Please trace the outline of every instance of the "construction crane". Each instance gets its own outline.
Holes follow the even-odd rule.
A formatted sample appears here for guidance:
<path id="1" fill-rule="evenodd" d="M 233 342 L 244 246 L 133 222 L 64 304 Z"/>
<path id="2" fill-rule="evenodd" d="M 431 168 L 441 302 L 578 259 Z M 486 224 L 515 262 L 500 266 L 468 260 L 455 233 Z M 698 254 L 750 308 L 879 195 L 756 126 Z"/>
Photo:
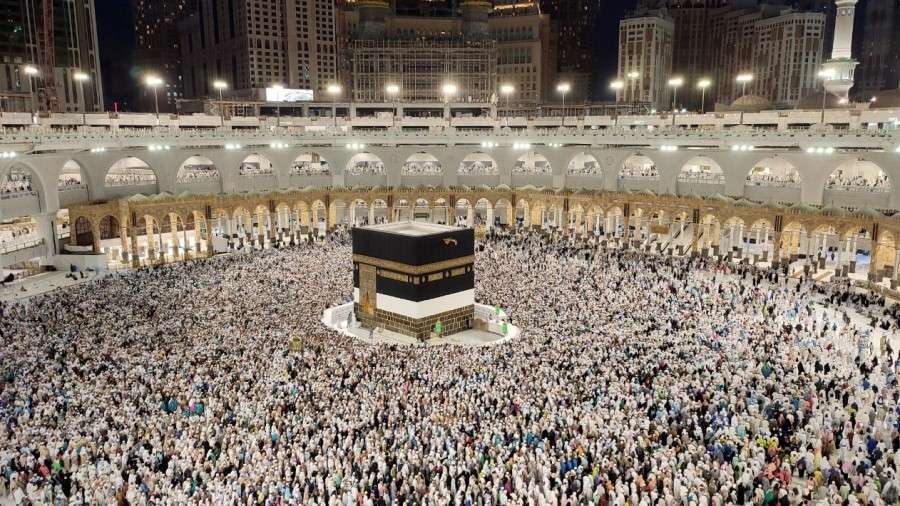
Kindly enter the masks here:
<path id="1" fill-rule="evenodd" d="M 42 24 L 40 28 L 38 51 L 38 63 L 41 70 L 41 86 L 39 90 L 40 96 L 47 111 L 57 111 L 58 101 L 55 77 L 55 53 L 53 0 L 42 0 Z"/>

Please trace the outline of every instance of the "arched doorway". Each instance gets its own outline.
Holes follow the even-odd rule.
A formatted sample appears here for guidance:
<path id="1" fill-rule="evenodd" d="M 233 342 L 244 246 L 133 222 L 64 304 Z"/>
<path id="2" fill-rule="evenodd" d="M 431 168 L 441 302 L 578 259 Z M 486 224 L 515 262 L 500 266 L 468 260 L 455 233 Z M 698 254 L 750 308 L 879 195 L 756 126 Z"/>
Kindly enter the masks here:
<path id="1" fill-rule="evenodd" d="M 461 162 L 457 171 L 458 176 L 497 176 L 499 173 L 499 168 L 497 162 L 490 156 L 482 152 L 475 152 L 466 156 Z"/>
<path id="2" fill-rule="evenodd" d="M 122 188 L 133 187 L 148 191 L 152 193 L 156 193 L 158 188 L 158 177 L 151 167 L 145 162 L 135 157 L 127 157 L 117 161 L 109 168 L 104 179 L 104 185 L 108 188 Z"/>
<path id="3" fill-rule="evenodd" d="M 585 176 L 596 177 L 602 175 L 600 164 L 593 155 L 582 152 L 574 156 L 570 161 L 567 168 L 567 175 L 572 176 Z"/>
<path id="4" fill-rule="evenodd" d="M 442 164 L 436 157 L 426 152 L 419 152 L 408 157 L 401 168 L 401 176 L 441 176 L 443 172 Z"/>
<path id="5" fill-rule="evenodd" d="M 180 166 L 176 175 L 176 183 L 181 184 L 198 185 L 217 184 L 221 179 L 219 171 L 213 162 L 208 158 L 198 155 L 194 155 L 185 160 Z"/>
<path id="6" fill-rule="evenodd" d="M 297 156 L 291 165 L 290 176 L 332 176 L 331 165 L 316 152 L 305 152 Z"/>

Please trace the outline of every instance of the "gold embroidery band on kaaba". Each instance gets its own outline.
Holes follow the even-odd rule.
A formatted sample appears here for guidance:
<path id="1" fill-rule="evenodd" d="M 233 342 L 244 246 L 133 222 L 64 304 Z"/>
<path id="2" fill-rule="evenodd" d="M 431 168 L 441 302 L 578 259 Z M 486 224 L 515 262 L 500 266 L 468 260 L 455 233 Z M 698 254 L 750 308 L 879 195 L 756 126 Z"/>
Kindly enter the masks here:
<path id="1" fill-rule="evenodd" d="M 358 254 L 354 254 L 352 258 L 353 262 L 367 264 L 393 271 L 416 275 L 421 275 L 473 264 L 475 257 L 471 255 L 423 265 L 419 266 L 414 266 L 397 262 L 385 260 Z"/>

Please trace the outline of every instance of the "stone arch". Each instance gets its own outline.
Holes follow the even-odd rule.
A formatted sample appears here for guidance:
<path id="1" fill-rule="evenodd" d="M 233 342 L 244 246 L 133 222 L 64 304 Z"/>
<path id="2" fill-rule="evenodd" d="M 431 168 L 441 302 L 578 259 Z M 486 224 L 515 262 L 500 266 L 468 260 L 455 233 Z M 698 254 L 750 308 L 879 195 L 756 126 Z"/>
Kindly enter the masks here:
<path id="1" fill-rule="evenodd" d="M 176 183 L 181 184 L 211 183 L 218 182 L 221 178 L 220 172 L 212 160 L 206 157 L 198 155 L 193 155 L 185 160 L 180 166 L 176 175 Z"/>
<path id="2" fill-rule="evenodd" d="M 377 156 L 368 152 L 361 152 L 350 158 L 345 168 L 346 174 L 352 176 L 380 176 L 385 175 L 385 166 L 381 159 Z"/>
<path id="3" fill-rule="evenodd" d="M 552 175 L 552 166 L 549 160 L 543 155 L 533 151 L 529 151 L 517 159 L 513 167 L 512 173 L 520 175 Z"/>
<path id="4" fill-rule="evenodd" d="M 830 190 L 845 191 L 860 191 L 876 193 L 889 193 L 892 188 L 892 182 L 889 176 L 879 165 L 860 157 L 841 163 L 826 179 L 825 188 Z"/>
<path id="5" fill-rule="evenodd" d="M 781 233 L 781 241 L 780 250 L 782 256 L 786 256 L 799 255 L 801 250 L 801 241 L 803 236 L 808 234 L 808 231 L 804 224 L 798 221 L 792 221 L 784 226 Z"/>
<path id="6" fill-rule="evenodd" d="M 36 195 L 39 200 L 40 208 L 43 209 L 43 188 L 41 179 L 37 171 L 33 169 L 29 166 L 21 163 L 16 163 L 7 169 L 0 178 L 0 194 L 19 194 L 23 196 Z"/>
<path id="7" fill-rule="evenodd" d="M 107 215 L 101 218 L 99 222 L 99 229 L 100 235 L 99 239 L 101 240 L 116 239 L 121 237 L 121 228 L 118 220 L 115 216 Z"/>
<path id="8" fill-rule="evenodd" d="M 245 234 L 250 234 L 252 231 L 252 214 L 246 207 L 238 206 L 232 211 L 232 218 L 234 225 L 233 233 L 238 233 L 239 231 Z"/>
<path id="9" fill-rule="evenodd" d="M 573 157 L 569 162 L 567 168 L 567 174 L 577 176 L 602 176 L 602 171 L 599 161 L 591 154 L 584 152 L 580 152 Z"/>
<path id="10" fill-rule="evenodd" d="M 659 171 L 654 161 L 646 155 L 636 153 L 626 158 L 623 162 L 618 174 L 618 179 L 633 180 L 650 180 L 654 181 L 659 180 L 660 176 Z"/>
<path id="11" fill-rule="evenodd" d="M 274 167 L 271 161 L 264 156 L 254 152 L 249 155 L 241 161 L 238 172 L 240 176 L 247 177 L 253 177 L 262 176 L 267 177 L 275 175 Z"/>
<path id="12" fill-rule="evenodd" d="M 408 157 L 401 167 L 401 175 L 408 176 L 434 176 L 443 174 L 443 168 L 441 162 L 433 155 L 424 151 L 420 151 Z"/>
<path id="13" fill-rule="evenodd" d="M 77 161 L 70 159 L 65 162 L 61 168 L 57 181 L 57 187 L 59 190 L 82 189 L 87 189 L 88 185 L 88 181 L 83 167 Z"/>
<path id="14" fill-rule="evenodd" d="M 725 180 L 724 172 L 719 164 L 714 160 L 707 156 L 695 156 L 683 164 L 680 170 L 678 177 L 678 182 L 684 182 L 706 184 L 723 184 Z"/>
<path id="15" fill-rule="evenodd" d="M 465 176 L 473 175 L 484 176 L 482 175 L 495 176 L 499 174 L 499 167 L 495 159 L 484 152 L 477 151 L 467 155 L 460 163 L 456 174 Z"/>
<path id="16" fill-rule="evenodd" d="M 73 229 L 73 236 L 75 239 L 75 244 L 79 246 L 94 246 L 94 235 L 91 220 L 84 216 L 80 216 L 75 221 Z"/>
<path id="17" fill-rule="evenodd" d="M 370 211 L 371 215 L 374 219 L 375 223 L 385 223 L 390 219 L 388 205 L 386 201 L 380 198 L 376 198 L 371 201 L 370 206 Z"/>
<path id="18" fill-rule="evenodd" d="M 474 215 L 473 215 L 476 225 L 487 225 L 493 221 L 494 211 L 492 203 L 486 198 L 482 197 L 477 200 L 474 205 Z"/>
<path id="19" fill-rule="evenodd" d="M 782 157 L 772 156 L 761 160 L 755 163 L 746 176 L 746 184 L 753 186 L 798 187 L 802 184 L 799 170 L 790 162 Z"/>
<path id="20" fill-rule="evenodd" d="M 330 165 L 318 152 L 309 151 L 300 153 L 291 164 L 290 175 L 297 176 L 328 176 L 332 175 L 332 170 Z"/>
<path id="21" fill-rule="evenodd" d="M 879 233 L 874 261 L 876 270 L 881 270 L 890 267 L 896 269 L 895 261 L 896 255 L 896 242 L 894 234 L 886 230 Z M 892 273 L 885 273 L 889 278 Z"/>
<path id="22" fill-rule="evenodd" d="M 118 160 L 110 166 L 106 173 L 104 180 L 104 186 L 108 188 L 113 187 L 158 185 L 158 176 L 151 166 L 137 157 L 130 156 Z"/>
<path id="23" fill-rule="evenodd" d="M 514 207 L 511 201 L 506 198 L 499 198 L 494 203 L 494 210 L 495 220 L 499 221 L 498 225 L 505 226 L 510 226 L 515 222 Z"/>
<path id="24" fill-rule="evenodd" d="M 344 222 L 349 219 L 349 213 L 350 207 L 346 201 L 342 198 L 335 198 L 330 201 L 328 210 L 329 216 L 329 225 L 335 225 Z"/>

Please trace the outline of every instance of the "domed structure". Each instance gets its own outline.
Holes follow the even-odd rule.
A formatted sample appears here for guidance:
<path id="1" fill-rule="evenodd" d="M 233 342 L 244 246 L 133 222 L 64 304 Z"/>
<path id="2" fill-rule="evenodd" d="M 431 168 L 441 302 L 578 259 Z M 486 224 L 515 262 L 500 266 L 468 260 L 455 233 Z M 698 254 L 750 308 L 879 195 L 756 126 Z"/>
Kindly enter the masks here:
<path id="1" fill-rule="evenodd" d="M 891 109 L 900 108 L 900 88 L 891 90 L 888 90 L 880 92 L 875 95 L 875 101 L 870 103 L 870 109 Z"/>
<path id="2" fill-rule="evenodd" d="M 818 92 L 810 95 L 808 95 L 801 99 L 797 105 L 796 109 L 801 110 L 821 110 L 823 102 L 823 91 Z M 842 99 L 837 95 L 833 93 L 827 93 L 827 97 L 825 97 L 825 108 L 830 109 L 845 108 L 847 104 L 845 103 L 841 103 Z"/>
<path id="3" fill-rule="evenodd" d="M 730 107 L 731 111 L 757 112 L 771 108 L 771 102 L 764 97 L 757 95 L 744 95 L 735 100 Z"/>

